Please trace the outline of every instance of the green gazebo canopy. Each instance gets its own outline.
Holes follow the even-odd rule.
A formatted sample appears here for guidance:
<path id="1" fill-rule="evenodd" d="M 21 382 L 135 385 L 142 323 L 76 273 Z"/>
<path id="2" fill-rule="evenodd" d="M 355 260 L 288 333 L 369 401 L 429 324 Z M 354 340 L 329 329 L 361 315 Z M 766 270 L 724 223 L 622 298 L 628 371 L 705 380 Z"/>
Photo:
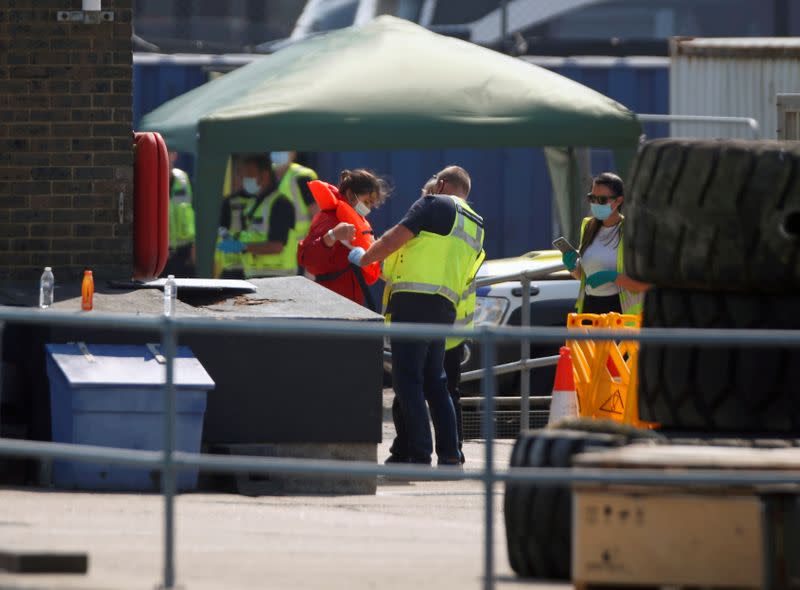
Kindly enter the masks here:
<path id="1" fill-rule="evenodd" d="M 171 150 L 190 152 L 197 156 L 195 203 L 197 223 L 198 271 L 207 277 L 211 272 L 220 200 L 227 159 L 231 153 L 287 150 L 334 151 L 381 149 L 421 149 L 463 147 L 599 147 L 615 149 L 625 164 L 642 131 L 634 113 L 607 97 L 548 70 L 460 40 L 436 34 L 409 22 L 386 16 L 362 27 L 344 29 L 304 41 L 262 58 L 164 104 L 143 119 L 142 129 L 161 132 Z M 548 156 L 563 223 L 573 223 L 578 203 L 571 204 L 573 168 L 570 160 L 551 151 Z"/>

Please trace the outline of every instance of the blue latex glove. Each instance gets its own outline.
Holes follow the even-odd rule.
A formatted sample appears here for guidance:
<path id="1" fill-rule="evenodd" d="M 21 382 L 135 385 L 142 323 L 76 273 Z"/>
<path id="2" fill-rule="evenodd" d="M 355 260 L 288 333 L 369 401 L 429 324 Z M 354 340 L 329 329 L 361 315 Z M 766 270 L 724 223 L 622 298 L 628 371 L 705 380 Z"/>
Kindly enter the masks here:
<path id="1" fill-rule="evenodd" d="M 357 266 L 361 266 L 361 260 L 366 252 L 364 248 L 359 247 L 355 247 L 349 251 L 348 258 L 349 262 Z"/>
<path id="2" fill-rule="evenodd" d="M 586 284 L 593 288 L 596 288 L 607 283 L 613 283 L 619 274 L 615 271 L 609 270 L 604 271 L 600 271 L 588 276 L 586 280 Z"/>
<path id="3" fill-rule="evenodd" d="M 562 261 L 566 267 L 569 271 L 573 271 L 576 267 L 578 258 L 578 252 L 574 250 L 570 250 L 563 253 L 562 256 Z"/>
<path id="4" fill-rule="evenodd" d="M 217 250 L 224 253 L 235 254 L 242 253 L 245 249 L 245 244 L 238 240 L 232 239 L 225 239 L 220 242 L 217 246 Z"/>

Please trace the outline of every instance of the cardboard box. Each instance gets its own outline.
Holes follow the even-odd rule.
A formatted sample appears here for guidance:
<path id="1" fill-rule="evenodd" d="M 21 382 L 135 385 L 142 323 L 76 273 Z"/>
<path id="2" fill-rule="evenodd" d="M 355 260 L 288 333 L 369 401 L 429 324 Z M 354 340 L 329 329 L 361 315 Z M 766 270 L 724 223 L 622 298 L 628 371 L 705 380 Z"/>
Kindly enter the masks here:
<path id="1" fill-rule="evenodd" d="M 758 496 L 715 495 L 664 490 L 614 491 L 578 488 L 574 493 L 573 511 L 573 581 L 584 584 L 677 585 L 752 588 L 762 588 L 768 579 L 764 506 Z"/>

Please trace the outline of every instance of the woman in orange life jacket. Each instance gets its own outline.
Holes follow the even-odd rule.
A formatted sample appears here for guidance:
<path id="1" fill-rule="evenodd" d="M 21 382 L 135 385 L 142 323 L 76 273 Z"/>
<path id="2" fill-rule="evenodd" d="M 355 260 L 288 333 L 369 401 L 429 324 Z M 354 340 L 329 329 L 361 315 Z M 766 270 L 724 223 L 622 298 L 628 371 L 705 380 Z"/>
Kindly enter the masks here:
<path id="1" fill-rule="evenodd" d="M 371 274 L 369 269 L 359 269 L 351 265 L 348 260 L 349 247 L 342 242 L 348 243 L 356 239 L 356 225 L 343 220 L 357 221 L 364 231 L 372 231 L 365 219 L 372 210 L 384 202 L 389 192 L 387 183 L 370 171 L 364 169 L 342 170 L 338 187 L 319 182 L 314 188 L 318 191 L 330 192 L 328 203 L 313 217 L 308 235 L 298 246 L 298 263 L 314 276 L 321 285 L 363 306 L 366 298 L 364 286 L 376 282 L 379 271 Z M 356 276 L 362 271 L 369 276 L 365 283 L 364 276 Z M 336 205 L 337 201 L 342 201 L 348 206 Z"/>
<path id="2" fill-rule="evenodd" d="M 624 274 L 623 253 L 623 222 L 622 208 L 624 199 L 624 184 L 620 177 L 610 172 L 606 172 L 594 177 L 591 192 L 587 195 L 592 215 L 583 220 L 579 250 L 566 252 L 562 257 L 564 264 L 581 284 L 576 306 L 578 313 L 591 313 L 600 314 L 612 312 L 631 314 L 641 313 L 643 294 L 651 285 L 633 279 Z"/>

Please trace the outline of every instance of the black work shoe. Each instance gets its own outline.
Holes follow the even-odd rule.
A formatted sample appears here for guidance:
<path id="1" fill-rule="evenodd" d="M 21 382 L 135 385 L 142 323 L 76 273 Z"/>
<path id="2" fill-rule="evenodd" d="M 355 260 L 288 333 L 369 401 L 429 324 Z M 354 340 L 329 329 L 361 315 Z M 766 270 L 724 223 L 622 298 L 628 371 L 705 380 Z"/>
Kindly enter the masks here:
<path id="1" fill-rule="evenodd" d="M 405 458 L 398 455 L 391 454 L 383 463 L 387 465 L 392 464 L 402 464 L 409 463 L 408 459 Z"/>
<path id="2" fill-rule="evenodd" d="M 437 463 L 437 467 L 450 467 L 455 468 L 462 469 L 463 462 L 460 457 L 457 459 L 439 459 Z"/>

